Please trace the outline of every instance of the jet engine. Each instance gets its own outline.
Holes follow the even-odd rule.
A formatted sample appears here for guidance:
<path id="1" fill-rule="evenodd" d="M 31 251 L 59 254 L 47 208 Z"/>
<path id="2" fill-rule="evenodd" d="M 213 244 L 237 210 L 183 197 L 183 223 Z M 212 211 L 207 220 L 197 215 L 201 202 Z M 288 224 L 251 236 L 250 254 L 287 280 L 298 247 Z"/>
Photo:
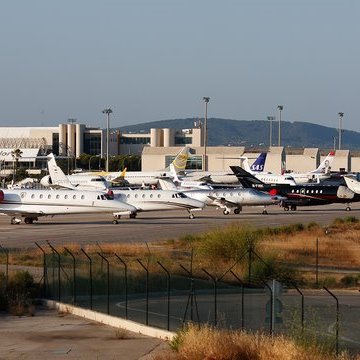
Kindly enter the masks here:
<path id="1" fill-rule="evenodd" d="M 337 192 L 338 199 L 339 198 L 343 199 L 347 199 L 352 200 L 355 194 L 355 193 L 348 188 L 349 187 L 343 186 L 339 186 Z"/>
<path id="2" fill-rule="evenodd" d="M 50 175 L 46 175 L 48 176 L 44 176 L 40 181 L 40 184 L 46 187 L 48 187 L 52 185 L 51 175 L 50 177 Z"/>

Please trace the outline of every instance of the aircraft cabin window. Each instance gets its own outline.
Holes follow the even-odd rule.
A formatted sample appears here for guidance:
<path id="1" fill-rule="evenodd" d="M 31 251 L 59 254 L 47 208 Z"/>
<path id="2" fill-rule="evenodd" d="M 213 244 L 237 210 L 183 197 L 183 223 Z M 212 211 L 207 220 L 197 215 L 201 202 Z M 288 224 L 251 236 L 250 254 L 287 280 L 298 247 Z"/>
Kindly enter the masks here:
<path id="1" fill-rule="evenodd" d="M 64 199 L 68 199 L 68 195 L 66 195 L 65 194 Z"/>
<path id="2" fill-rule="evenodd" d="M 135 194 L 135 198 L 139 197 L 138 196 L 138 194 Z"/>
<path id="3" fill-rule="evenodd" d="M 22 193 L 21 194 L 21 198 L 24 198 L 26 194 L 24 192 Z"/>
<path id="4" fill-rule="evenodd" d="M 316 195 L 318 192 L 318 190 L 316 190 Z"/>
<path id="5" fill-rule="evenodd" d="M 73 199 L 76 199 L 76 195 L 73 195 Z"/>
<path id="6" fill-rule="evenodd" d="M 150 198 L 153 198 L 153 194 L 150 194 Z"/>
<path id="7" fill-rule="evenodd" d="M 32 194 L 31 197 L 32 199 L 35 198 L 35 194 Z"/>
<path id="8" fill-rule="evenodd" d="M 322 193 L 322 190 L 320 190 L 320 193 Z"/>
<path id="9" fill-rule="evenodd" d="M 60 197 L 60 195 L 58 193 L 56 196 L 56 199 L 59 199 Z"/>
<path id="10" fill-rule="evenodd" d="M 294 193 L 294 189 L 292 189 L 292 193 Z"/>
<path id="11" fill-rule="evenodd" d="M 51 199 L 51 194 L 49 194 L 48 197 L 48 199 Z"/>
<path id="12" fill-rule="evenodd" d="M 44 198 L 43 197 L 43 194 L 40 194 L 40 199 Z"/>
<path id="13" fill-rule="evenodd" d="M 130 194 L 127 194 L 127 198 L 130 198 Z"/>
<path id="14" fill-rule="evenodd" d="M 145 198 L 145 194 L 142 194 L 142 198 Z"/>
<path id="15" fill-rule="evenodd" d="M 239 191 L 238 196 L 241 196 L 241 193 Z"/>
<path id="16" fill-rule="evenodd" d="M 98 194 L 97 199 L 98 200 L 100 200 L 100 196 Z"/>
<path id="17" fill-rule="evenodd" d="M 158 194 L 157 197 L 160 198 L 161 196 L 161 194 Z"/>
<path id="18" fill-rule="evenodd" d="M 85 195 L 81 195 L 81 198 L 82 200 L 85 199 Z"/>

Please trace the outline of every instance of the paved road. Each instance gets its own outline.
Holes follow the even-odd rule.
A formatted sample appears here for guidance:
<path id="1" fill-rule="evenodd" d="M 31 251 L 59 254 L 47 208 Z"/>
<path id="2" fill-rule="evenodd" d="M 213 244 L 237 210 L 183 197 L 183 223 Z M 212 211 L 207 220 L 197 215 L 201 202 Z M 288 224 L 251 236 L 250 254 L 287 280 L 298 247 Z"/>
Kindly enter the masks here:
<path id="1" fill-rule="evenodd" d="M 245 223 L 260 227 L 271 226 L 276 226 L 293 223 L 308 223 L 314 221 L 325 226 L 338 217 L 354 216 L 360 218 L 360 204 L 353 204 L 351 212 L 346 212 L 344 205 L 338 204 L 334 205 L 303 208 L 294 212 L 285 212 L 277 206 L 268 207 L 269 215 L 261 215 L 262 208 L 258 207 L 247 208 L 239 215 L 231 214 L 227 216 L 223 215 L 221 210 L 213 208 L 207 208 L 200 212 L 195 213 L 196 218 L 192 220 L 188 219 L 188 214 L 184 211 L 152 212 L 138 214 L 136 219 L 123 218 L 118 225 L 113 225 L 111 215 L 105 214 L 46 217 L 31 225 L 10 225 L 10 218 L 6 216 L 0 216 L 0 245 L 11 248 L 23 248 L 34 247 L 34 241 L 41 243 L 48 240 L 55 245 L 64 245 L 70 243 L 78 243 L 82 245 L 98 242 L 140 242 L 162 240 L 177 238 L 186 234 L 192 234 L 223 226 L 235 222 Z"/>

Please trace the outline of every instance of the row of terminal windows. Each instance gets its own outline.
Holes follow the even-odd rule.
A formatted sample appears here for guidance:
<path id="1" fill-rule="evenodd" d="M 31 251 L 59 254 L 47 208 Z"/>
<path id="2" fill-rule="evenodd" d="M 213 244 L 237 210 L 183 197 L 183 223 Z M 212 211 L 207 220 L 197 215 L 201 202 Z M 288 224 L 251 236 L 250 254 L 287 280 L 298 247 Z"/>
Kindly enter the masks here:
<path id="1" fill-rule="evenodd" d="M 151 142 L 150 137 L 121 137 L 120 140 L 120 144 L 150 144 Z"/>

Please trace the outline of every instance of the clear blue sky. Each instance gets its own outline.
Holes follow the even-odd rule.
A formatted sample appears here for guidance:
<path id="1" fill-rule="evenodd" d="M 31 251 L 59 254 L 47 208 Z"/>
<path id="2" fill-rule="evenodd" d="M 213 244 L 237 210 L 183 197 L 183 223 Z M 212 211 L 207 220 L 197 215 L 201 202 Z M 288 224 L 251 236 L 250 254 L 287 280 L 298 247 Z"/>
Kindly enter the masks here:
<path id="1" fill-rule="evenodd" d="M 344 128 L 360 131 L 360 20 L 360 0 L 177 0 L 64 0 L 60 1 L 38 0 L 2 1 L 0 12 L 0 126 L 23 125 L 56 125 L 70 118 L 96 126 L 106 126 L 101 110 L 110 105 L 114 109 L 110 125 L 118 126 L 165 119 L 203 116 L 204 110 L 202 96 L 210 96 L 209 116 L 242 120 L 265 119 L 267 115 L 277 115 L 276 106 L 284 105 L 283 120 L 312 122 L 332 127 L 338 127 L 338 111 L 344 112 Z"/>

